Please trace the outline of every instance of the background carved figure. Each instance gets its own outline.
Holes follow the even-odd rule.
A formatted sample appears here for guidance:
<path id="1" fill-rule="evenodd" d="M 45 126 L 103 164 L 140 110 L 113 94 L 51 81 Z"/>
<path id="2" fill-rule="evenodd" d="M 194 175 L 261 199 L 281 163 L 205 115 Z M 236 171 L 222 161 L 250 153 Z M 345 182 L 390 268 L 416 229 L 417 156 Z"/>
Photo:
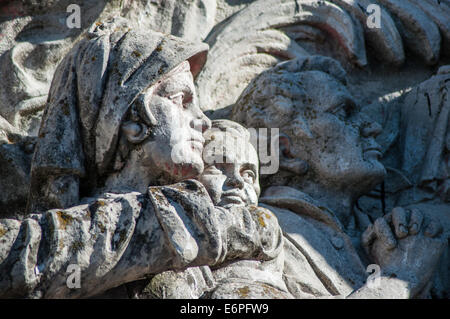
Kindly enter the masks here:
<path id="1" fill-rule="evenodd" d="M 450 290 L 449 116 L 450 44 L 450 4 L 448 0 L 25 0 L 0 2 L 0 162 L 0 297 L 92 297 L 149 298 L 209 297 L 332 298 L 339 297 L 448 298 Z M 236 138 L 246 135 L 244 127 L 279 129 L 279 169 L 275 174 L 256 176 L 252 183 L 240 183 L 234 167 L 217 165 L 215 172 L 204 159 L 212 119 L 218 127 L 237 129 Z M 80 264 L 84 279 L 93 283 L 76 292 L 65 284 L 67 265 Z M 366 266 L 374 263 L 382 267 L 384 276 L 381 289 L 368 288 Z M 226 156 L 240 158 L 241 154 L 225 142 Z M 254 290 L 240 294 L 250 278 L 255 282 Z M 273 216 L 263 228 L 260 222 L 261 213 Z M 246 192 L 223 197 L 241 186 Z M 80 25 L 68 23 L 75 15 Z M 275 289 L 266 295 L 266 284 Z M 255 157 L 245 164 L 257 165 Z M 260 153 L 260 168 L 266 164 Z"/>
<path id="2" fill-rule="evenodd" d="M 417 220 L 424 217 L 419 211 L 408 212 L 400 208 L 394 209 L 392 213 L 378 219 L 372 225 L 367 217 L 353 207 L 358 198 L 382 182 L 386 172 L 380 161 L 381 149 L 374 139 L 381 131 L 381 127 L 364 116 L 345 87 L 345 72 L 336 61 L 319 55 L 282 63 L 262 73 L 250 83 L 233 108 L 232 118 L 251 127 L 269 127 L 280 126 L 280 171 L 264 181 L 265 190 L 260 201 L 277 216 L 288 243 L 286 270 L 287 285 L 294 296 L 301 297 L 305 294 L 311 294 L 315 296 L 338 295 L 357 297 L 377 297 L 392 298 L 415 297 L 428 294 L 429 283 L 447 243 L 439 235 L 438 226 L 433 220 L 426 219 L 423 224 Z M 380 265 L 387 284 L 373 290 L 365 286 L 365 268 L 362 264 L 369 261 Z M 309 265 L 309 275 L 299 274 L 299 261 Z M 318 282 L 311 281 L 318 268 L 321 275 Z M 366 230 L 360 244 L 360 233 Z M 392 273 L 399 282 L 393 283 Z M 362 246 L 369 255 L 363 255 Z M 410 259 L 417 260 L 421 261 L 413 264 Z"/>

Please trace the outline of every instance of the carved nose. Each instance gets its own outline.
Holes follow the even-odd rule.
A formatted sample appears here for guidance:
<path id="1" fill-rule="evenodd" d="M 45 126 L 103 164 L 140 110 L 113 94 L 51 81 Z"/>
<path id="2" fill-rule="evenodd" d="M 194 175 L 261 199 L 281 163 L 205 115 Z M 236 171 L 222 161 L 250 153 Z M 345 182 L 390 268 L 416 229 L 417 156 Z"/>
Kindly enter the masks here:
<path id="1" fill-rule="evenodd" d="M 211 128 L 211 120 L 208 118 L 203 114 L 200 115 L 200 116 L 192 121 L 191 122 L 191 127 L 200 132 L 204 133 L 207 129 Z"/>
<path id="2" fill-rule="evenodd" d="M 366 125 L 361 128 L 361 135 L 364 137 L 375 137 L 379 135 L 382 131 L 382 129 L 381 125 L 375 122 L 372 122 Z"/>
<path id="3" fill-rule="evenodd" d="M 240 174 L 233 174 L 233 176 L 227 179 L 227 186 L 231 187 L 232 188 L 236 188 L 243 189 L 244 185 L 244 182 Z"/>
<path id="4" fill-rule="evenodd" d="M 201 120 L 202 122 L 202 133 L 203 133 L 207 130 L 211 128 L 212 124 L 210 119 L 204 115 L 203 115 Z"/>

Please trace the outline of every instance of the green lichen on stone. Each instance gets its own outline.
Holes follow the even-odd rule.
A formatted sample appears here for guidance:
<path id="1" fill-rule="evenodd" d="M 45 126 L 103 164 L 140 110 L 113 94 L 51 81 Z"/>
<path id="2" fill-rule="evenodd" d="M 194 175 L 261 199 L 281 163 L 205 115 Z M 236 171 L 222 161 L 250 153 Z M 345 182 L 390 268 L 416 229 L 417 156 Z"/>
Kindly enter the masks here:
<path id="1" fill-rule="evenodd" d="M 260 226 L 265 227 L 267 226 L 264 219 L 263 214 L 262 212 L 257 212 L 258 217 L 258 221 L 260 225 Z"/>
<path id="2" fill-rule="evenodd" d="M 122 229 L 119 233 L 119 238 L 118 243 L 117 243 L 119 247 L 124 243 L 127 237 L 127 235 L 126 237 L 127 231 L 124 229 Z"/>
<path id="3" fill-rule="evenodd" d="M 248 297 L 250 290 L 248 286 L 243 286 L 245 287 L 239 288 L 237 290 L 238 292 L 241 297 L 244 298 Z"/>
<path id="4" fill-rule="evenodd" d="M 61 101 L 61 106 L 63 113 L 65 116 L 69 116 L 70 115 L 70 111 L 69 106 L 67 102 L 68 101 L 63 101 L 62 103 Z"/>
<path id="5" fill-rule="evenodd" d="M 70 248 L 73 253 L 76 253 L 80 251 L 84 248 L 84 243 L 81 241 L 78 240 L 73 242 Z"/>
<path id="6" fill-rule="evenodd" d="M 99 200 L 95 203 L 97 203 L 97 205 L 101 207 L 106 205 L 105 201 L 101 200 Z"/>
<path id="7" fill-rule="evenodd" d="M 56 215 L 61 229 L 65 230 L 68 225 L 73 222 L 73 217 L 62 211 L 58 211 L 57 213 L 56 211 Z"/>
<path id="8" fill-rule="evenodd" d="M 1 224 L 0 227 L 0 237 L 2 237 L 7 233 L 7 229 L 5 229 Z"/>
<path id="9" fill-rule="evenodd" d="M 98 223 L 98 228 L 100 229 L 101 233 L 105 233 L 106 232 L 106 228 L 102 223 Z"/>

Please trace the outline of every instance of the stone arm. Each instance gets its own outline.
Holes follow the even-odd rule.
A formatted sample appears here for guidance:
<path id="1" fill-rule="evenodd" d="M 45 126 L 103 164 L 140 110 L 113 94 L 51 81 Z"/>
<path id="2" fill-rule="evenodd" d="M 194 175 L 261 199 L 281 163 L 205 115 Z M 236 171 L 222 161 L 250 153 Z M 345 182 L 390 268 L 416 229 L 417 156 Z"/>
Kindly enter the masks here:
<path id="1" fill-rule="evenodd" d="M 122 194 L 107 194 L 98 198 L 86 200 L 84 204 L 63 210 L 51 210 L 41 214 L 32 214 L 22 221 L 11 219 L 0 220 L 0 297 L 63 298 L 89 297 L 125 283 L 143 278 L 147 275 L 199 265 L 216 265 L 227 260 L 239 258 L 271 258 L 279 244 L 267 237 L 270 227 L 263 227 L 259 213 L 243 209 L 228 214 L 214 207 L 204 187 L 198 182 L 189 180 L 172 186 L 150 187 L 147 195 L 134 192 Z M 69 288 L 71 281 L 79 270 L 80 288 Z"/>

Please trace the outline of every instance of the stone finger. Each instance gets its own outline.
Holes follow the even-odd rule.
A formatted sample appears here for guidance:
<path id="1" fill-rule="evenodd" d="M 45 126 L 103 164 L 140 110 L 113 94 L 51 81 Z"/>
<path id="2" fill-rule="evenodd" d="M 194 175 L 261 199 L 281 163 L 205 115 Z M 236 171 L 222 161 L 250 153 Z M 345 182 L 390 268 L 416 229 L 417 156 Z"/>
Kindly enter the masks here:
<path id="1" fill-rule="evenodd" d="M 442 231 L 442 227 L 439 223 L 435 221 L 431 221 L 426 228 L 424 232 L 425 236 L 427 236 L 431 238 L 433 238 L 439 235 Z"/>
<path id="2" fill-rule="evenodd" d="M 409 232 L 411 235 L 415 235 L 419 232 L 422 225 L 423 219 L 423 214 L 417 209 L 411 209 L 411 215 L 409 225 Z"/>
<path id="3" fill-rule="evenodd" d="M 399 207 L 397 207 L 392 210 L 392 220 L 394 227 L 396 236 L 400 239 L 405 237 L 408 235 L 407 220 L 406 212 L 403 208 Z"/>
<path id="4" fill-rule="evenodd" d="M 361 210 L 356 207 L 354 209 L 355 215 L 358 225 L 360 229 L 366 229 L 372 224 L 367 214 L 364 214 Z"/>
<path id="5" fill-rule="evenodd" d="M 366 247 L 370 246 L 376 238 L 376 234 L 374 230 L 374 226 L 371 224 L 370 224 L 363 233 L 361 237 L 362 243 L 363 246 Z"/>
<path id="6" fill-rule="evenodd" d="M 388 249 L 392 249 L 395 248 L 397 243 L 392 232 L 392 231 L 387 222 L 384 218 L 379 218 L 375 221 L 374 225 L 374 229 L 376 234 L 378 238 L 379 239 L 384 242 L 384 243 Z"/>

